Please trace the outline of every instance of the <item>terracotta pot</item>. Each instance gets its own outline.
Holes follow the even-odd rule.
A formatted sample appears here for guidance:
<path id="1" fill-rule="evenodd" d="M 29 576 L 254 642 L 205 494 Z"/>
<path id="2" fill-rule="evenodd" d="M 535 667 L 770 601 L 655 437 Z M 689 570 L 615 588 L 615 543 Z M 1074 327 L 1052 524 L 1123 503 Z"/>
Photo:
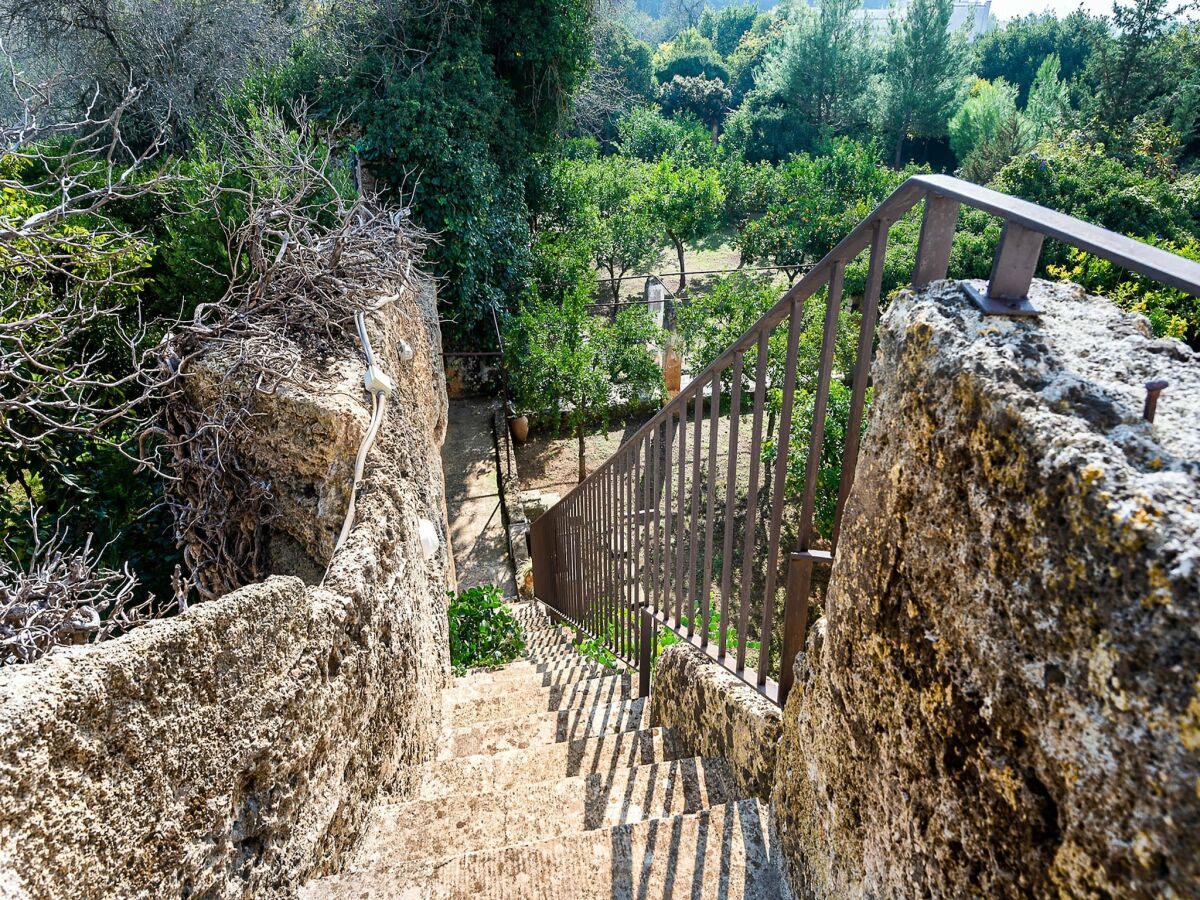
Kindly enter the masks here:
<path id="1" fill-rule="evenodd" d="M 529 424 L 527 416 L 523 415 L 509 419 L 509 424 L 511 432 L 514 438 L 518 443 L 523 444 L 527 442 L 529 431 Z"/>

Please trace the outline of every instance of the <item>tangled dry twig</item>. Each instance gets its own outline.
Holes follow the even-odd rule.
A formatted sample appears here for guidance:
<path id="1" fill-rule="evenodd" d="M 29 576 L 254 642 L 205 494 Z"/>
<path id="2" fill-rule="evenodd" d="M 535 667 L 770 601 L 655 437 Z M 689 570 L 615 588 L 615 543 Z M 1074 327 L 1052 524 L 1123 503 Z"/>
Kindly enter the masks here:
<path id="1" fill-rule="evenodd" d="M 16 563 L 16 554 L 10 551 L 11 559 L 0 559 L 0 665 L 32 662 L 51 652 L 57 647 L 104 639 L 140 624 L 148 618 L 153 598 L 134 603 L 136 578 L 127 567 L 119 571 L 101 567 L 89 534 L 82 547 L 68 548 L 66 531 L 59 529 L 49 540 L 38 541 L 37 513 L 34 509 L 31 522 L 35 543 L 23 568 Z"/>
<path id="2" fill-rule="evenodd" d="M 380 304 L 408 288 L 423 240 L 403 209 L 389 209 L 350 190 L 301 109 L 291 111 L 296 127 L 287 127 L 280 115 L 266 115 L 253 127 L 243 125 L 226 135 L 226 164 L 254 174 L 247 186 L 231 188 L 226 178 L 200 202 L 217 215 L 232 193 L 248 211 L 243 220 L 225 231 L 231 270 L 229 289 L 219 302 L 200 306 L 191 321 L 178 328 L 160 356 L 161 383 L 180 379 L 157 423 L 143 434 L 158 439 L 155 465 L 170 475 L 165 498 L 173 513 L 188 572 L 183 588 L 203 599 L 214 598 L 263 576 L 266 530 L 272 518 L 272 485 L 255 476 L 239 453 L 240 438 L 251 424 L 255 393 L 272 393 L 283 383 L 306 384 L 313 370 L 304 363 L 327 357 L 349 346 L 354 311 Z M 201 406 L 187 382 L 201 376 L 221 385 L 215 400 Z"/>

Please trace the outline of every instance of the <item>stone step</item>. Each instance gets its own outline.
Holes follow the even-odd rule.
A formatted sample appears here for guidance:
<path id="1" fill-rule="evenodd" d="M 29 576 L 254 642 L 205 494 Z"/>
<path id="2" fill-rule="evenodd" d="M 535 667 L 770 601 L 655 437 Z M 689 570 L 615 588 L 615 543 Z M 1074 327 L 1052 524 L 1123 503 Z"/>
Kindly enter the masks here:
<path id="1" fill-rule="evenodd" d="M 635 688 L 630 676 L 604 676 L 570 684 L 547 687 L 519 682 L 455 687 L 443 695 L 447 722 L 454 727 L 520 716 L 615 702 L 632 698 Z"/>
<path id="2" fill-rule="evenodd" d="M 372 813 L 365 839 L 352 866 L 358 869 L 383 868 L 413 870 L 469 852 L 537 842 L 580 832 L 700 810 L 741 798 L 724 760 L 689 758 L 606 772 L 593 773 L 520 786 L 519 790 L 508 790 L 381 805 Z"/>
<path id="3" fill-rule="evenodd" d="M 448 729 L 444 732 L 439 759 L 496 753 L 557 742 L 641 729 L 644 716 L 645 699 L 634 699 L 608 704 L 536 714 L 519 718 L 504 719 Z"/>
<path id="4" fill-rule="evenodd" d="M 508 664 L 502 669 L 477 670 L 455 679 L 455 686 L 475 684 L 501 684 L 508 681 L 519 682 L 527 682 L 545 687 L 549 687 L 574 683 L 592 678 L 612 676 L 619 673 L 612 669 L 594 664 L 588 664 L 564 667 L 543 672 L 531 662 L 524 660 Z"/>
<path id="5" fill-rule="evenodd" d="M 619 900 L 673 898 L 702 900 L 783 900 L 789 896 L 777 863 L 778 848 L 771 844 L 767 807 L 756 800 L 741 800 L 697 812 L 585 832 L 541 842 L 465 854 L 423 870 L 381 868 L 312 881 L 301 890 L 303 900 L 521 900 Z"/>
<path id="6" fill-rule="evenodd" d="M 689 756 L 682 744 L 669 730 L 655 728 L 562 742 L 488 755 L 467 756 L 437 761 L 426 765 L 419 779 L 416 799 L 432 800 L 440 798 L 512 789 L 516 786 L 575 776 L 610 772 Z"/>

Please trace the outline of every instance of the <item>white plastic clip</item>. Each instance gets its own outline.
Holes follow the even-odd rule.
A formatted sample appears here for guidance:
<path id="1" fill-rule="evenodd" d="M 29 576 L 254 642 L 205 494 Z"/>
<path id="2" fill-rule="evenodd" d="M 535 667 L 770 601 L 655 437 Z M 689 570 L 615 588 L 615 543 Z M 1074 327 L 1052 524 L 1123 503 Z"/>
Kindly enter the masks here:
<path id="1" fill-rule="evenodd" d="M 370 393 L 390 397 L 395 389 L 395 382 L 385 373 L 380 371 L 374 366 L 368 366 L 364 375 L 364 382 L 366 390 Z"/>

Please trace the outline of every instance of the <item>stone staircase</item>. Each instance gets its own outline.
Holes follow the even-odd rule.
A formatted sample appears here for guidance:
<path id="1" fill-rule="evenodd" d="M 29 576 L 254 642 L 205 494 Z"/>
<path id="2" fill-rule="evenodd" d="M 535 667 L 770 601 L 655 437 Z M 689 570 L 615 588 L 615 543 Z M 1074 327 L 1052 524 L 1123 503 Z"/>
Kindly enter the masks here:
<path id="1" fill-rule="evenodd" d="M 305 900 L 344 898 L 461 898 L 607 900 L 710 897 L 725 900 L 771 900 L 788 896 L 775 861 L 766 805 L 739 792 L 724 760 L 689 757 L 670 732 L 645 726 L 646 707 L 630 677 L 589 663 L 531 604 L 513 604 L 527 636 L 527 657 L 499 670 L 471 673 L 444 694 L 446 728 L 439 758 L 425 766 L 414 796 L 378 803 L 363 842 L 346 873 L 311 881 L 300 893 Z"/>

